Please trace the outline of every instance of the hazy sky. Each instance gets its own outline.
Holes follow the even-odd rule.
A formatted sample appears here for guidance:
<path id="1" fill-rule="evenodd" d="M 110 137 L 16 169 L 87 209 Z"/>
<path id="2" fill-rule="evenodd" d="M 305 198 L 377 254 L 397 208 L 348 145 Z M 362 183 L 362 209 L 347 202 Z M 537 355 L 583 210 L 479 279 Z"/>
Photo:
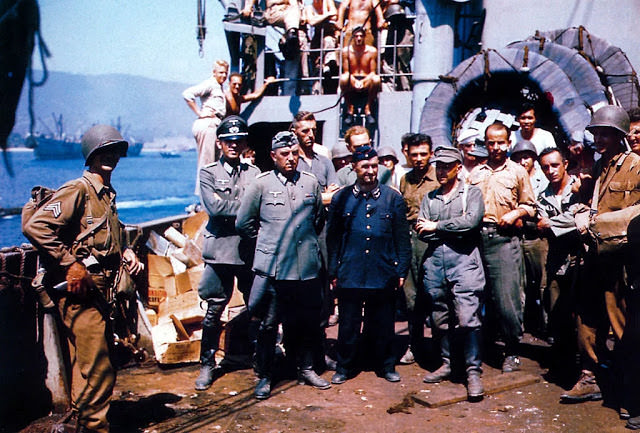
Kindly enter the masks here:
<path id="1" fill-rule="evenodd" d="M 40 0 L 41 29 L 42 35 L 52 55 L 47 61 L 47 66 L 50 70 L 84 74 L 121 73 L 143 76 L 160 80 L 187 83 L 196 83 L 209 76 L 213 61 L 218 58 L 228 59 L 228 51 L 221 23 L 223 8 L 217 0 L 206 0 L 206 16 L 207 34 L 204 46 L 204 58 L 199 57 L 196 37 L 197 15 L 197 0 Z M 39 69 L 39 57 L 34 54 L 34 68 Z"/>

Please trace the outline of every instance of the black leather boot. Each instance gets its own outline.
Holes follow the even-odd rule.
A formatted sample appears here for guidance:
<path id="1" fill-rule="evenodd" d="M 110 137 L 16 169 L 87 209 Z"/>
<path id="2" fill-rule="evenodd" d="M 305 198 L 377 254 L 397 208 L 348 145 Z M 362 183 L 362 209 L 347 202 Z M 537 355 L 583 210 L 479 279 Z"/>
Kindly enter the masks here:
<path id="1" fill-rule="evenodd" d="M 256 344 L 256 361 L 255 370 L 258 377 L 262 378 L 271 377 L 273 368 L 273 364 L 275 356 L 275 347 L 277 336 L 277 328 L 270 327 L 266 329 L 261 326 L 258 332 Z"/>
<path id="2" fill-rule="evenodd" d="M 298 374 L 298 384 L 307 384 L 322 390 L 329 389 L 331 386 L 330 382 L 317 375 L 313 369 L 309 368 L 307 369 L 299 369 Z"/>
<path id="3" fill-rule="evenodd" d="M 259 379 L 259 380 L 254 391 L 254 395 L 256 399 L 263 400 L 261 399 L 266 399 L 270 396 L 271 390 L 271 377 L 263 377 Z"/>
<path id="4" fill-rule="evenodd" d="M 195 382 L 195 389 L 199 391 L 208 389 L 212 384 L 220 370 L 215 361 L 215 354 L 218 349 L 220 336 L 222 328 L 220 317 L 224 309 L 223 305 L 216 304 L 209 302 L 206 314 L 203 320 L 203 327 L 200 356 L 201 367 L 199 375 Z"/>
<path id="5" fill-rule="evenodd" d="M 483 398 L 484 390 L 481 378 L 482 370 L 482 363 L 480 354 L 481 346 L 481 332 L 480 328 L 470 328 L 465 331 L 463 336 L 464 342 L 464 352 L 467 375 L 467 392 L 469 401 L 478 401 Z"/>
<path id="6" fill-rule="evenodd" d="M 422 382 L 429 383 L 438 383 L 446 379 L 448 379 L 451 374 L 451 370 L 450 339 L 447 331 L 440 336 L 440 341 L 441 355 L 443 364 L 435 371 L 426 374 Z"/>

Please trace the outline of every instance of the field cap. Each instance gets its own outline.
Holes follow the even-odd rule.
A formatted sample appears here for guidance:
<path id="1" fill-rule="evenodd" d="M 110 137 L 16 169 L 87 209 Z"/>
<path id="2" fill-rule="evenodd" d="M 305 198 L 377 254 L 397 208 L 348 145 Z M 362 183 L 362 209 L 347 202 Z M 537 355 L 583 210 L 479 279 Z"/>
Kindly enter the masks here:
<path id="1" fill-rule="evenodd" d="M 375 149 L 368 145 L 364 145 L 357 148 L 353 153 L 353 162 L 356 163 L 363 160 L 367 160 L 372 158 L 378 156 L 378 155 Z"/>
<path id="2" fill-rule="evenodd" d="M 293 146 L 299 144 L 298 140 L 296 136 L 293 132 L 287 131 L 278 132 L 273 138 L 271 147 L 273 151 L 280 148 Z"/>
<path id="3" fill-rule="evenodd" d="M 457 149 L 453 147 L 447 146 L 443 146 L 437 148 L 430 162 L 435 164 L 435 163 L 439 162 L 447 164 L 454 162 L 458 162 L 462 163 L 463 159 L 461 152 Z"/>

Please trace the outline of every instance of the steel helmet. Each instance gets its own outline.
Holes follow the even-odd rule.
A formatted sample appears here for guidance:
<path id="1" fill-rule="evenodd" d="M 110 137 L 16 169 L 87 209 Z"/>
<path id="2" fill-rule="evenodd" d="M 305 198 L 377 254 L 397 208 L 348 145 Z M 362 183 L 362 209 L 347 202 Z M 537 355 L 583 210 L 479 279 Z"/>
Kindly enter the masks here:
<path id="1" fill-rule="evenodd" d="M 534 144 L 531 141 L 527 140 L 522 140 L 516 143 L 516 144 L 511 151 L 511 156 L 512 156 L 518 153 L 524 152 L 528 152 L 533 153 L 536 157 L 537 155 L 537 151 Z"/>
<path id="2" fill-rule="evenodd" d="M 611 127 L 621 132 L 626 135 L 629 131 L 630 125 L 630 119 L 626 111 L 621 107 L 611 105 L 607 105 L 597 110 L 593 115 L 590 124 L 585 128 L 589 130 L 598 127 Z"/>
<path id="3" fill-rule="evenodd" d="M 89 165 L 92 156 L 98 151 L 107 148 L 111 148 L 114 150 L 119 151 L 121 157 L 126 157 L 128 147 L 128 143 L 122 136 L 118 130 L 111 126 L 105 125 L 96 125 L 92 127 L 82 136 L 81 143 L 82 152 L 85 159 L 85 165 Z"/>
<path id="4" fill-rule="evenodd" d="M 246 121 L 242 117 L 235 115 L 231 115 L 222 120 L 216 131 L 217 138 L 221 140 L 236 140 L 248 137 L 248 127 Z"/>

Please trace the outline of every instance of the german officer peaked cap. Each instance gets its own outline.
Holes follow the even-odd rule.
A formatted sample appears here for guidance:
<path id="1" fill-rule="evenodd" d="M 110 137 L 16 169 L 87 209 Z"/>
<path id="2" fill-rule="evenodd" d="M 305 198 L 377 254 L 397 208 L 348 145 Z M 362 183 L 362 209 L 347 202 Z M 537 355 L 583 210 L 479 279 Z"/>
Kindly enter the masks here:
<path id="1" fill-rule="evenodd" d="M 230 141 L 245 138 L 248 136 L 248 127 L 246 121 L 241 117 L 236 115 L 232 115 L 227 117 L 223 119 L 221 123 L 217 129 L 217 138 L 221 140 L 226 140 Z"/>

